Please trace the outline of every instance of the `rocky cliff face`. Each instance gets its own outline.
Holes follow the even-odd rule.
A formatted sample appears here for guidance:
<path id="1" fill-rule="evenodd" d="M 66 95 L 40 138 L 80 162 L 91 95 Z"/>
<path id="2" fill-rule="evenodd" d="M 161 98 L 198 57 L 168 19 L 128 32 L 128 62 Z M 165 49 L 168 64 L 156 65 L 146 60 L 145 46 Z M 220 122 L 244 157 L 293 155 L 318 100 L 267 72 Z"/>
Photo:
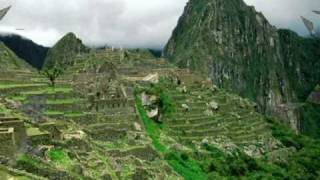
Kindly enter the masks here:
<path id="1" fill-rule="evenodd" d="M 81 40 L 76 37 L 73 33 L 69 33 L 66 35 L 60 40 L 56 43 L 54 47 L 53 47 L 49 50 L 46 58 L 44 64 L 44 68 L 51 68 L 55 66 L 58 66 L 64 69 L 69 66 L 73 64 L 74 57 L 83 52 L 86 51 L 86 47 L 83 45 Z"/>
<path id="2" fill-rule="evenodd" d="M 315 74 L 308 73 L 301 76 L 304 73 L 298 73 L 296 65 L 301 64 L 305 70 L 306 66 L 302 65 L 303 60 L 298 63 L 291 63 L 302 57 L 309 59 L 299 48 L 300 38 L 295 35 L 289 35 L 298 39 L 293 46 L 287 46 L 286 42 L 283 42 L 289 32 L 278 33 L 278 30 L 274 26 L 270 25 L 266 18 L 260 13 L 256 12 L 254 8 L 246 5 L 242 0 L 191 0 L 187 5 L 183 14 L 171 38 L 165 48 L 164 52 L 164 56 L 180 66 L 196 70 L 209 75 L 215 84 L 230 91 L 232 91 L 257 102 L 260 106 L 262 111 L 268 114 L 279 114 L 279 106 L 285 106 L 290 102 L 296 102 L 301 92 L 296 89 L 303 88 L 303 84 L 294 84 L 296 77 L 300 77 L 302 83 L 304 78 L 309 78 Z M 292 113 L 291 108 L 284 108 L 291 112 L 281 112 L 287 114 Z M 292 51 L 297 51 L 302 53 L 295 53 L 291 59 Z M 293 122 L 293 126 L 297 126 L 298 122 Z M 291 78 L 292 73 L 296 75 Z"/>
<path id="3" fill-rule="evenodd" d="M 298 97 L 299 101 L 305 101 L 310 93 L 316 86 L 320 81 L 320 39 L 314 38 L 304 38 L 300 37 L 295 33 L 291 31 L 287 30 L 279 30 L 278 33 L 280 38 L 282 53 L 283 58 L 285 66 L 285 70 L 288 75 L 289 80 L 291 84 L 291 89 L 293 89 Z"/>

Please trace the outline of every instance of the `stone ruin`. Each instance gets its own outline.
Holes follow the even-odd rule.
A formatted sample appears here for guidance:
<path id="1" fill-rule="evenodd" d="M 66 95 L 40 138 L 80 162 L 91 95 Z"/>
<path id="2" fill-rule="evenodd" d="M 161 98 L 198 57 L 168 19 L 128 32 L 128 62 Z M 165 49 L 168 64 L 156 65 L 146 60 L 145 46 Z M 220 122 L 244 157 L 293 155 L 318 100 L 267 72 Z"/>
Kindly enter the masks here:
<path id="1" fill-rule="evenodd" d="M 49 132 L 50 134 L 51 139 L 56 140 L 62 140 L 63 138 L 63 129 L 65 129 L 65 127 L 64 126 L 59 124 L 55 122 L 48 122 L 46 123 L 40 124 L 39 127 L 42 131 L 43 130 Z"/>
<path id="2" fill-rule="evenodd" d="M 27 135 L 29 140 L 34 144 L 49 144 L 47 143 L 51 142 L 51 135 L 48 131 L 40 130 L 39 128 L 31 127 L 33 128 L 28 128 L 27 131 Z"/>
<path id="3" fill-rule="evenodd" d="M 14 158 L 16 154 L 16 138 L 14 128 L 10 127 L 11 128 L 0 128 L 0 140 L 1 144 L 0 149 L 0 157 L 7 157 Z"/>
<path id="4" fill-rule="evenodd" d="M 14 157 L 17 151 L 19 151 L 29 140 L 34 143 L 38 143 L 43 144 L 50 142 L 50 139 L 58 140 L 62 140 L 62 132 L 60 127 L 54 123 L 47 123 L 39 124 L 40 128 L 26 128 L 23 121 L 16 117 L 10 117 L 0 116 L 0 140 L 1 144 L 0 149 L 0 156 Z"/>
<path id="5" fill-rule="evenodd" d="M 179 69 L 181 70 L 176 70 L 173 75 L 176 79 L 178 85 L 188 85 L 186 86 L 192 85 L 196 85 L 194 84 L 201 85 L 206 85 L 210 84 L 211 86 L 212 82 L 210 80 L 204 81 L 203 80 L 201 77 L 197 76 L 194 74 L 188 69 Z"/>
<path id="6" fill-rule="evenodd" d="M 15 143 L 17 146 L 21 146 L 23 144 L 27 137 L 26 133 L 26 129 L 24 125 L 24 122 L 18 118 L 12 117 L 14 118 L 4 117 L 0 117 L 0 128 L 13 128 L 14 139 L 16 140 Z"/>
<path id="7" fill-rule="evenodd" d="M 107 93 L 99 94 L 101 93 L 91 94 L 89 102 L 94 106 L 96 111 L 103 111 L 107 109 L 112 109 L 119 108 L 117 109 L 133 107 L 134 101 L 135 100 L 128 98 L 128 96 L 125 87 L 124 87 L 117 82 L 118 81 L 113 81 L 105 88 L 108 90 L 104 91 Z"/>

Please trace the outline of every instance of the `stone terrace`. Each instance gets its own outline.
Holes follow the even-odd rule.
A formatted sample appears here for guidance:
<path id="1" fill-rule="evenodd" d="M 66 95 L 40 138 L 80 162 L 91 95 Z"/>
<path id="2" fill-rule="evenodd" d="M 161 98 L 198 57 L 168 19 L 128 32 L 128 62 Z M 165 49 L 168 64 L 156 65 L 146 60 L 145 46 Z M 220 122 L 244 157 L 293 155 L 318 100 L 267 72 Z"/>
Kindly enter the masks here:
<path id="1" fill-rule="evenodd" d="M 271 151 L 277 148 L 278 142 L 273 138 L 268 124 L 265 120 L 264 117 L 258 114 L 255 109 L 255 104 L 251 103 L 247 100 L 225 92 L 225 91 L 217 89 L 212 85 L 208 87 L 208 83 L 203 84 L 197 80 L 191 81 L 189 77 L 185 82 L 182 77 L 181 84 L 180 86 L 172 86 L 167 88 L 167 93 L 172 95 L 172 99 L 175 103 L 176 111 L 173 117 L 164 121 L 164 125 L 168 126 L 169 128 L 168 134 L 174 137 L 181 142 L 198 144 L 205 142 L 214 142 L 225 143 L 230 142 L 242 148 L 246 149 L 254 146 L 255 148 L 250 150 L 249 154 L 253 155 L 257 155 L 262 153 Z M 210 103 L 214 103 L 217 107 L 214 108 L 210 107 Z M 264 147 L 261 147 L 261 144 L 268 144 Z"/>

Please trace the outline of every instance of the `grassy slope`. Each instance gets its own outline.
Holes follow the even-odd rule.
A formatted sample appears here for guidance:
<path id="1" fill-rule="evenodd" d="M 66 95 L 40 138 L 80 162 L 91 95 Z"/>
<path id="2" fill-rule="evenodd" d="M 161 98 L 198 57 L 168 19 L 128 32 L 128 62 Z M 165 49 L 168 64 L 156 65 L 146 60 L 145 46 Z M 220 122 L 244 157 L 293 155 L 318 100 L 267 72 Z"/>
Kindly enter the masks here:
<path id="1" fill-rule="evenodd" d="M 5 70 L 5 71 L 9 70 L 18 69 L 32 69 L 30 65 L 28 64 L 23 60 L 19 58 L 7 47 L 2 43 L 4 42 L 0 42 L 0 70 Z"/>
<path id="2" fill-rule="evenodd" d="M 141 119 L 143 122 L 147 133 L 151 139 L 154 147 L 160 154 L 164 155 L 168 163 L 177 173 L 183 177 L 188 180 L 204 179 L 205 174 L 202 171 L 198 164 L 191 159 L 186 160 L 182 160 L 180 155 L 179 152 L 175 152 L 171 150 L 170 150 L 164 145 L 160 142 L 160 137 L 161 125 L 160 125 L 156 123 L 148 117 L 142 105 L 139 97 L 137 96 L 136 98 L 136 102 L 139 114 L 140 114 Z"/>

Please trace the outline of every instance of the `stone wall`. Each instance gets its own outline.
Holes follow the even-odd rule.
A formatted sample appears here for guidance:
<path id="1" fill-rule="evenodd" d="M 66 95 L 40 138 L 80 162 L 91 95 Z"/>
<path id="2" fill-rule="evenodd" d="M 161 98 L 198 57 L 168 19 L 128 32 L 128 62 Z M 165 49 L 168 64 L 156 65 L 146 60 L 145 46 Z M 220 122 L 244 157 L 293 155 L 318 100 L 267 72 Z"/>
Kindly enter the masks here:
<path id="1" fill-rule="evenodd" d="M 5 128 L 14 128 L 14 134 L 16 142 L 16 144 L 20 146 L 24 141 L 26 138 L 26 130 L 24 124 L 25 123 L 17 118 L 9 118 L 3 117 L 1 118 L 0 119 L 0 127 Z"/>
<path id="2" fill-rule="evenodd" d="M 99 100 L 95 101 L 95 104 L 100 108 L 104 109 L 105 108 L 115 108 L 128 107 L 132 105 L 133 105 L 134 102 L 131 100 L 129 100 L 125 98 L 121 98 L 117 99 L 111 99 Z"/>
<path id="3" fill-rule="evenodd" d="M 1 144 L 0 149 L 0 156 L 9 157 L 13 157 L 15 156 L 16 148 L 14 132 L 14 128 L 0 128 L 0 140 Z"/>

